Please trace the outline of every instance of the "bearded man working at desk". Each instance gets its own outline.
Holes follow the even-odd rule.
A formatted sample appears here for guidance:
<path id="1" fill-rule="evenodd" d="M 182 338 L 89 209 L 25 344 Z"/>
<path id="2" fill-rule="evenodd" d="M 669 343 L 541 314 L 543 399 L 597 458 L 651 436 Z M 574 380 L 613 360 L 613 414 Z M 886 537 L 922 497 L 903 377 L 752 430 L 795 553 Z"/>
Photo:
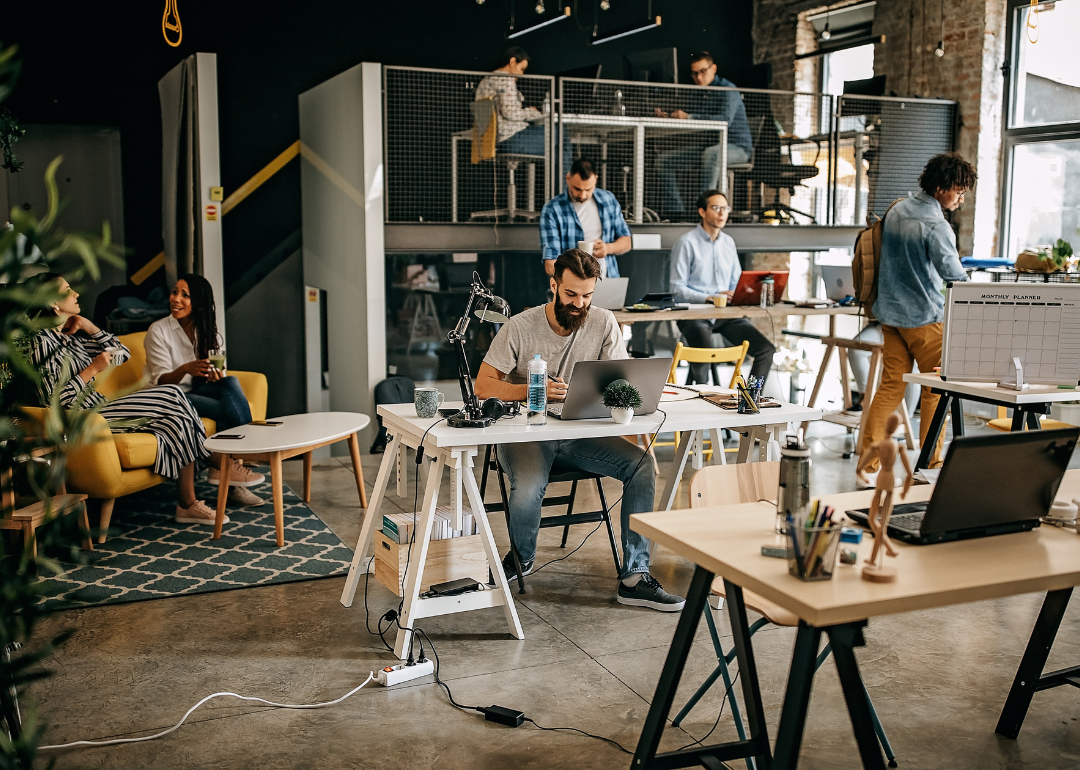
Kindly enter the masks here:
<path id="1" fill-rule="evenodd" d="M 597 438 L 503 444 L 497 448 L 500 464 L 510 481 L 509 511 L 512 541 L 519 554 L 523 576 L 533 571 L 542 504 L 552 467 L 590 472 L 618 479 L 624 486 L 620 512 L 623 561 L 617 595 L 618 603 L 667 611 L 681 611 L 685 599 L 668 593 L 649 573 L 649 541 L 630 529 L 629 515 L 654 509 L 654 476 L 641 448 L 621 437 Z M 556 377 L 548 382 L 548 401 L 563 400 L 567 389 L 566 379 L 577 361 L 628 358 L 619 325 L 610 311 L 589 306 L 601 268 L 596 258 L 578 249 L 569 249 L 555 260 L 551 286 L 555 301 L 512 316 L 495 337 L 475 379 L 475 393 L 481 399 L 495 397 L 505 401 L 527 400 L 527 365 L 538 353 Z M 503 560 L 503 569 L 509 580 L 517 577 L 511 552 Z"/>

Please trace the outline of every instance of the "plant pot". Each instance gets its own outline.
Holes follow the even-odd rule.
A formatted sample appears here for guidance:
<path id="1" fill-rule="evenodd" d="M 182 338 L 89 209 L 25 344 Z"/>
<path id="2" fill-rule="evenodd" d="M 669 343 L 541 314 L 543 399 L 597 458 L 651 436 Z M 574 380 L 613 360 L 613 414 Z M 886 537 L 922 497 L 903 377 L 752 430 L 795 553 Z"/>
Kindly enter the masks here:
<path id="1" fill-rule="evenodd" d="M 631 408 L 611 408 L 611 416 L 615 423 L 620 424 L 627 424 L 631 422 L 635 411 Z"/>

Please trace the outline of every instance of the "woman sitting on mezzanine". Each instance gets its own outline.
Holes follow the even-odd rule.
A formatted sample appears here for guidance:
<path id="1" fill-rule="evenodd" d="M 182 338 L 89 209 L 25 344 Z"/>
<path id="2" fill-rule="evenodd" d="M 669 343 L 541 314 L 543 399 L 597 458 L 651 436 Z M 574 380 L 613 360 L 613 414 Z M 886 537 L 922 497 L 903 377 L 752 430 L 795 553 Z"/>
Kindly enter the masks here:
<path id="1" fill-rule="evenodd" d="M 239 381 L 211 363 L 210 352 L 222 346 L 216 323 L 216 306 L 212 287 L 204 277 L 196 274 L 186 274 L 179 277 L 170 295 L 170 315 L 149 326 L 144 342 L 146 357 L 146 376 L 151 385 L 177 385 L 199 415 L 214 420 L 219 431 L 225 431 L 252 422 L 250 407 Z M 233 460 L 229 472 L 229 503 L 241 506 L 260 505 L 265 501 L 244 488 L 264 482 L 264 476 L 247 468 L 238 460 Z M 211 467 L 207 478 L 212 485 L 220 482 L 217 467 Z M 215 455 L 213 465 L 220 465 L 220 458 Z"/>
<path id="2" fill-rule="evenodd" d="M 42 405 L 48 407 L 55 392 L 59 391 L 59 404 L 70 409 L 96 408 L 109 421 L 149 418 L 148 424 L 131 427 L 111 427 L 115 433 L 139 432 L 156 435 L 157 449 L 153 471 L 161 476 L 176 480 L 179 499 L 175 512 L 177 523 L 215 524 L 215 511 L 196 498 L 194 487 L 196 463 L 205 463 L 209 456 L 204 444 L 206 436 L 201 420 L 180 389 L 172 384 L 148 388 L 109 401 L 94 389 L 94 378 L 110 366 L 124 363 L 131 353 L 115 336 L 104 331 L 80 315 L 79 296 L 60 274 L 44 273 L 27 280 L 36 287 L 56 282 L 62 298 L 52 306 L 60 321 L 59 326 L 38 332 L 31 340 L 31 361 L 42 376 Z"/>

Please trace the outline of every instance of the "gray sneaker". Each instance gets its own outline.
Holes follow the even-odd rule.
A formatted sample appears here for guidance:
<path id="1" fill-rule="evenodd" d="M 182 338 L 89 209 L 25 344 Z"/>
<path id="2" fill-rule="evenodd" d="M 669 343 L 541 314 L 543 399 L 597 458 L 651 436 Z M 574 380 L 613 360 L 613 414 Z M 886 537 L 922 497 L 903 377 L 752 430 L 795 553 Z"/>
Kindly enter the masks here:
<path id="1" fill-rule="evenodd" d="M 255 506 L 261 505 L 265 503 L 264 499 L 254 494 L 247 489 L 242 487 L 236 487 L 230 486 L 227 497 L 227 502 L 232 505 L 240 507 Z"/>
<path id="2" fill-rule="evenodd" d="M 683 597 L 671 594 L 665 591 L 659 582 L 648 573 L 644 573 L 634 587 L 628 587 L 619 581 L 617 600 L 620 604 L 645 607 L 664 612 L 675 612 L 683 609 L 685 602 Z"/>

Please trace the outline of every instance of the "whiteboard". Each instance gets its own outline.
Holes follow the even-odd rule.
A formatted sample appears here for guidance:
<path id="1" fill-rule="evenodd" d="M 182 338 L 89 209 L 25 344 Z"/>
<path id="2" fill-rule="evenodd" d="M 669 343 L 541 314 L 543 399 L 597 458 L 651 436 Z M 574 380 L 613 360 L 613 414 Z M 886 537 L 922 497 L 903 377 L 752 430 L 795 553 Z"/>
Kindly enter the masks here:
<path id="1" fill-rule="evenodd" d="M 996 382 L 1012 376 L 1012 360 L 1015 355 L 1022 362 L 1025 382 L 1033 384 L 1080 385 L 1080 284 L 1051 283 L 1039 284 L 969 283 L 949 283 L 946 296 L 941 372 L 942 379 L 984 382 Z"/>

